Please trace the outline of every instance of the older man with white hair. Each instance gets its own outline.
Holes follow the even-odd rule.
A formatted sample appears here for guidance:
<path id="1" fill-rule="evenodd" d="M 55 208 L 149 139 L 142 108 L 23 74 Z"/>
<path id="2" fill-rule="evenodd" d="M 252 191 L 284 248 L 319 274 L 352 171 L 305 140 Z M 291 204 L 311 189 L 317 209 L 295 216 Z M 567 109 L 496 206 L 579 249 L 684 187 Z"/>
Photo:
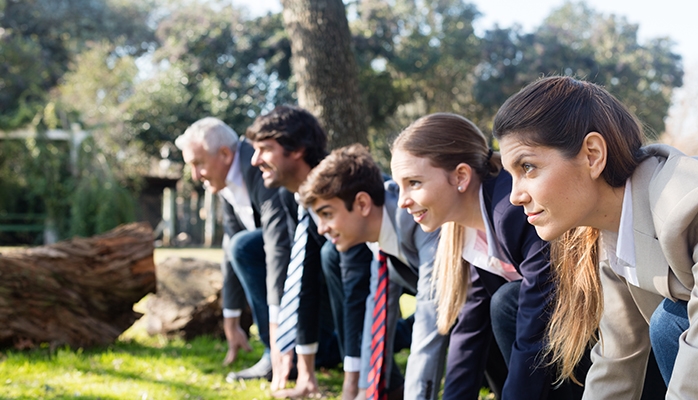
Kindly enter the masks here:
<path id="1" fill-rule="evenodd" d="M 290 245 L 285 212 L 280 202 L 278 189 L 265 188 L 261 171 L 250 163 L 255 150 L 245 138 L 239 138 L 236 132 L 222 121 L 211 116 L 197 121 L 175 140 L 175 144 L 182 152 L 184 161 L 190 166 L 193 180 L 202 180 L 207 190 L 220 195 L 224 205 L 224 227 L 225 233 L 223 241 L 224 258 L 221 266 L 225 282 L 222 290 L 224 326 L 228 347 L 224 365 L 234 362 L 239 349 L 251 350 L 246 334 L 240 326 L 240 314 L 246 298 L 251 307 L 254 320 L 266 349 L 261 359 L 253 366 L 236 373 L 231 371 L 226 380 L 266 378 L 271 380 L 272 370 L 269 337 L 269 315 L 278 309 L 290 256 Z"/>

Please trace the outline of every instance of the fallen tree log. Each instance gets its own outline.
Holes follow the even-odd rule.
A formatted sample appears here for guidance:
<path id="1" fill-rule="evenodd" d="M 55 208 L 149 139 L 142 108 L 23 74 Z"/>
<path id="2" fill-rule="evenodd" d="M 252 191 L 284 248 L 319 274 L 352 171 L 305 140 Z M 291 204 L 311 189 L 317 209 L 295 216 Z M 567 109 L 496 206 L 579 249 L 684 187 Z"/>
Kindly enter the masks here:
<path id="1" fill-rule="evenodd" d="M 133 310 L 133 305 L 156 288 L 155 266 L 153 259 L 153 231 L 147 223 L 134 223 L 120 226 L 104 234 L 88 238 L 76 238 L 50 245 L 12 252 L 0 255 L 0 347 L 30 348 L 41 343 L 49 343 L 51 347 L 66 345 L 76 348 L 110 344 L 141 315 Z"/>
<path id="2" fill-rule="evenodd" d="M 169 257 L 157 265 L 157 294 L 149 296 L 146 303 L 145 320 L 146 331 L 151 335 L 162 334 L 170 337 L 175 336 L 181 336 L 187 341 L 201 335 L 207 335 L 224 338 L 224 334 L 222 321 L 221 292 L 223 281 L 219 263 L 193 258 Z M 252 322 L 251 310 L 246 306 L 241 317 L 241 325 L 244 331 L 249 335 L 249 329 Z"/>

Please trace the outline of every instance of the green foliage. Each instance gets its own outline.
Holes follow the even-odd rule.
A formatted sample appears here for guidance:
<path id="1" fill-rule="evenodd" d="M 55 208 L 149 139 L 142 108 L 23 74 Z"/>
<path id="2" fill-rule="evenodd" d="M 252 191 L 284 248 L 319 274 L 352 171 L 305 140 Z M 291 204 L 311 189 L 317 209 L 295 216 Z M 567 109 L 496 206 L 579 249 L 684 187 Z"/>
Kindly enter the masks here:
<path id="1" fill-rule="evenodd" d="M 41 108 L 46 95 L 44 86 L 45 74 L 40 63 L 35 62 L 41 58 L 42 48 L 35 37 L 25 37 L 9 35 L 5 29 L 4 33 L 0 30 L 0 111 L 0 129 L 14 128 L 21 126 L 33 118 Z M 7 112 L 13 108 L 15 112 Z"/>
<path id="2" fill-rule="evenodd" d="M 295 103 L 295 81 L 290 66 L 290 39 L 284 30 L 280 13 L 251 18 L 224 0 L 0 0 L 0 130 L 10 130 L 28 125 L 39 130 L 58 128 L 68 130 L 77 122 L 93 135 L 82 166 L 73 176 L 66 170 L 67 148 L 38 140 L 14 152 L 15 144 L 0 143 L 0 152 L 7 154 L 7 161 L 0 160 L 0 201 L 1 211 L 24 209 L 51 216 L 61 233 L 100 231 L 94 218 L 100 212 L 87 206 L 86 199 L 98 199 L 88 194 L 110 181 L 114 188 L 137 187 L 139 178 L 149 173 L 152 163 L 162 157 L 179 159 L 179 152 L 170 152 L 173 140 L 193 122 L 205 116 L 217 116 L 242 135 L 254 118 L 280 103 Z M 531 33 L 523 33 L 519 27 L 495 27 L 478 36 L 472 26 L 480 15 L 476 8 L 464 0 L 364 0 L 347 4 L 363 99 L 367 107 L 369 142 L 379 163 L 388 171 L 392 138 L 416 118 L 431 112 L 454 112 L 472 119 L 487 135 L 498 106 L 523 86 L 540 77 L 553 74 L 571 75 L 604 85 L 644 121 L 649 139 L 663 132 L 673 89 L 682 85 L 683 74 L 680 57 L 673 53 L 673 43 L 666 37 L 638 43 L 637 27 L 623 17 L 599 14 L 582 2 L 566 2 Z M 88 176 L 87 171 L 101 171 L 100 165 L 111 165 L 111 175 Z M 117 220 L 130 218 L 126 200 Z M 82 226 L 69 227 L 71 219 Z M 125 191 L 114 199 L 126 199 Z M 84 224 L 75 220 L 84 214 Z"/>
<path id="3" fill-rule="evenodd" d="M 227 2 L 212 1 L 207 3 L 176 2 L 159 22 L 156 34 L 160 45 L 151 57 L 158 66 L 151 77 L 139 83 L 127 104 L 125 118 L 128 133 L 144 144 L 144 150 L 151 155 L 158 155 L 163 144 L 170 143 L 192 123 L 205 116 L 215 116 L 223 120 L 241 135 L 257 115 L 271 109 L 275 104 L 291 101 L 292 83 L 288 81 L 290 74 L 290 44 L 284 34 L 280 15 L 269 15 L 250 20 L 246 19 Z"/>
<path id="4" fill-rule="evenodd" d="M 27 198 L 39 203 L 42 211 L 46 214 L 47 219 L 60 237 L 64 237 L 68 228 L 69 203 L 68 199 L 73 187 L 73 182 L 71 175 L 68 145 L 64 142 L 58 142 L 46 140 L 41 131 L 36 138 L 30 138 L 24 141 L 24 156 L 20 158 L 22 162 L 20 173 L 27 178 L 25 189 Z"/>
<path id="5" fill-rule="evenodd" d="M 495 29 L 487 32 L 484 38 L 482 62 L 474 89 L 475 99 L 482 107 L 480 119 L 490 121 L 499 106 L 511 95 L 530 82 L 542 76 L 557 74 L 568 75 L 594 82 L 604 86 L 624 103 L 646 123 L 648 137 L 655 139 L 664 129 L 664 119 L 668 112 L 672 90 L 682 85 L 683 72 L 680 65 L 680 57 L 672 52 L 671 43 L 668 39 L 656 39 L 644 45 L 637 42 L 637 26 L 618 16 L 606 16 L 592 10 L 582 2 L 568 2 L 552 13 L 534 33 L 524 34 L 515 28 Z"/>
<path id="6" fill-rule="evenodd" d="M 417 2 L 402 0 L 387 2 L 376 0 L 359 2 L 356 12 L 358 17 L 352 24 L 352 29 L 356 33 L 355 44 L 357 59 L 361 69 L 360 80 L 371 121 L 369 133 L 369 139 L 377 159 L 387 172 L 389 161 L 389 145 L 395 135 L 415 119 L 425 114 L 440 111 L 451 111 L 470 116 L 469 110 L 472 106 L 470 94 L 471 76 L 478 62 L 480 41 L 474 33 L 473 22 L 478 15 L 474 6 L 461 0 L 446 0 Z"/>
<path id="7" fill-rule="evenodd" d="M 90 174 L 84 174 L 77 184 L 70 200 L 71 234 L 86 237 L 105 232 L 121 224 L 135 221 L 135 198 L 129 189 L 123 186 L 115 179 L 108 166 L 101 163 L 95 162 L 94 168 Z M 96 159 L 104 162 L 103 156 Z"/>
<path id="8" fill-rule="evenodd" d="M 33 119 L 37 107 L 68 69 L 75 55 L 80 53 L 90 41 L 105 39 L 114 43 L 121 41 L 118 52 L 125 54 L 140 54 L 154 38 L 146 20 L 153 4 L 149 1 L 134 2 L 119 0 L 69 0 L 65 1 L 43 0 L 9 0 L 1 3 L 0 16 L 0 77 L 0 108 L 3 112 L 0 121 L 0 129 L 9 130 L 23 126 Z"/>

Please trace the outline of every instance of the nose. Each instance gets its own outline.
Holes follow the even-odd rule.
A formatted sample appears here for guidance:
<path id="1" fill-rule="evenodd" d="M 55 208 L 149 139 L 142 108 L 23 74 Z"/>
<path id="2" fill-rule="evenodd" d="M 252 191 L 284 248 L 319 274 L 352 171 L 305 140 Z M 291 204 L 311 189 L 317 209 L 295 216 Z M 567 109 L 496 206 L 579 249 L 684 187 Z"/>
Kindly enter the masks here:
<path id="1" fill-rule="evenodd" d="M 329 233 L 330 230 L 328 225 L 320 218 L 318 218 L 317 227 L 318 232 L 320 235 L 324 235 L 328 233 Z"/>
<path id="2" fill-rule="evenodd" d="M 400 191 L 398 199 L 398 206 L 401 208 L 408 208 L 412 203 L 411 199 L 403 192 L 405 191 Z"/>
<path id="3" fill-rule="evenodd" d="M 255 167 L 257 167 L 262 164 L 261 163 L 260 158 L 260 154 L 259 150 L 255 150 L 251 159 L 251 165 Z"/>
<path id="4" fill-rule="evenodd" d="M 526 204 L 530 201 L 530 197 L 526 192 L 515 179 L 512 183 L 512 189 L 510 195 L 510 201 L 512 205 L 518 206 L 522 206 Z"/>
<path id="5" fill-rule="evenodd" d="M 191 170 L 192 175 L 192 179 L 195 181 L 199 181 L 202 179 L 202 175 L 198 167 L 192 167 Z"/>

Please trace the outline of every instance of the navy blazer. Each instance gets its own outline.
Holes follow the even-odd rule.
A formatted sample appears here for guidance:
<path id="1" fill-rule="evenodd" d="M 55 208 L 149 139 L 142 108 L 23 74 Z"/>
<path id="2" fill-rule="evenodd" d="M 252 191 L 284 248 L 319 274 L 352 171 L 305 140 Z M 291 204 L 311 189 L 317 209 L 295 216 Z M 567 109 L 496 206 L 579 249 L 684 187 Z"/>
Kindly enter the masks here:
<path id="1" fill-rule="evenodd" d="M 502 394 L 503 399 L 545 399 L 554 373 L 550 368 L 539 367 L 546 364 L 541 359 L 545 329 L 550 316 L 549 311 L 553 286 L 551 275 L 549 257 L 549 244 L 541 239 L 537 234 L 534 227 L 528 223 L 522 207 L 512 205 L 509 200 L 512 183 L 510 174 L 503 170 L 498 176 L 483 182 L 482 188 L 485 206 L 485 213 L 497 239 L 495 256 L 512 264 L 523 278 L 520 288 L 516 329 L 516 338 L 509 362 L 509 370 Z M 489 324 L 489 311 L 483 312 L 482 307 L 489 309 L 489 300 L 481 301 L 471 301 L 471 294 L 480 292 L 489 297 L 502 285 L 506 282 L 503 278 L 475 267 L 477 277 L 473 280 L 470 294 L 461 315 L 467 317 L 477 316 L 479 320 L 470 319 L 464 331 L 457 332 L 455 346 L 468 353 L 481 354 L 483 346 L 483 337 L 492 333 Z M 459 373 L 464 374 L 468 369 L 481 368 L 470 362 L 471 366 L 464 364 Z"/>
<path id="2" fill-rule="evenodd" d="M 320 329 L 319 323 L 321 304 L 325 296 L 323 291 L 326 291 L 321 264 L 321 249 L 327 238 L 319 234 L 315 221 L 309 215 L 309 224 L 307 229 L 308 237 L 305 248 L 301 286 L 299 297 L 297 332 L 296 344 L 304 345 L 318 342 Z M 289 237 L 293 239 L 298 222 L 298 204 L 295 199 L 295 194 L 282 187 L 278 191 L 285 212 Z"/>
<path id="3" fill-rule="evenodd" d="M 280 199 L 278 188 L 265 188 L 260 169 L 251 165 L 251 160 L 254 153 L 254 148 L 246 138 L 241 137 L 238 143 L 239 150 L 238 154 L 241 172 L 249 195 L 254 214 L 255 225 L 263 230 L 263 236 L 267 275 L 267 298 L 268 304 L 279 305 L 289 261 L 292 236 L 289 237 L 285 210 Z M 233 206 L 220 196 L 223 201 L 223 227 L 225 234 L 232 237 L 235 233 L 247 229 L 236 216 Z"/>

